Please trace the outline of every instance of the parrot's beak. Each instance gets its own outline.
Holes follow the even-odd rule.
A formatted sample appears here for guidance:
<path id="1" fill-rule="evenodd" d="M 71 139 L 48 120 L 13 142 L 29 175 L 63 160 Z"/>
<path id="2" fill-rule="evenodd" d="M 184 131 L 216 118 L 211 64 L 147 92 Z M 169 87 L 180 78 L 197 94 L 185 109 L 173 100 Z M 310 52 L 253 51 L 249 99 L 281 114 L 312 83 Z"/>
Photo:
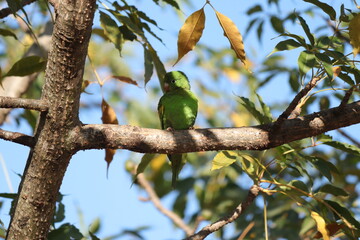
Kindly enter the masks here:
<path id="1" fill-rule="evenodd" d="M 164 83 L 164 91 L 167 92 L 170 90 L 170 87 L 168 83 Z"/>

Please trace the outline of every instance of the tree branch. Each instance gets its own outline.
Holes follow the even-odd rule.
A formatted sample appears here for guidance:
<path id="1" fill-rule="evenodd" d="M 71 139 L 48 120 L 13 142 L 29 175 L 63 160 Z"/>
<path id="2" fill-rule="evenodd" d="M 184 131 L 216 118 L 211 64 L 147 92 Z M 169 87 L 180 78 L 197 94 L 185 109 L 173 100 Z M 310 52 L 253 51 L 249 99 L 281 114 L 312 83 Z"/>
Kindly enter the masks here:
<path id="1" fill-rule="evenodd" d="M 35 139 L 31 136 L 26 135 L 21 133 L 16 132 L 12 132 L 1 129 L 0 130 L 0 139 L 2 139 L 13 142 L 21 144 L 29 147 L 33 147 L 35 144 Z"/>
<path id="2" fill-rule="evenodd" d="M 256 185 L 253 185 L 249 191 L 249 192 L 246 199 L 240 204 L 239 204 L 233 212 L 227 216 L 222 218 L 215 222 L 206 226 L 203 228 L 197 233 L 185 239 L 188 240 L 200 240 L 204 239 L 210 234 L 216 231 L 225 226 L 225 225 L 234 221 L 239 217 L 254 200 L 258 195 L 260 190 L 260 187 Z"/>
<path id="3" fill-rule="evenodd" d="M 0 19 L 7 17 L 8 15 L 12 14 L 12 10 L 9 8 L 4 8 L 0 10 Z M 36 1 L 37 0 L 23 0 L 20 4 L 20 8 L 15 11 L 18 11 L 19 10 L 23 7 L 32 3 Z"/>
<path id="4" fill-rule="evenodd" d="M 165 208 L 162 204 L 159 198 L 152 187 L 146 179 L 144 175 L 142 173 L 137 176 L 137 180 L 140 185 L 148 194 L 150 199 L 156 208 L 162 213 L 170 219 L 180 228 L 184 230 L 187 236 L 189 236 L 194 232 L 178 215 L 171 211 Z"/>
<path id="5" fill-rule="evenodd" d="M 48 109 L 48 107 L 46 103 L 42 100 L 29 99 L 17 98 L 8 97 L 0 96 L 0 108 L 19 108 L 30 109 L 40 111 L 47 111 Z"/>
<path id="6" fill-rule="evenodd" d="M 320 78 L 316 77 L 314 77 L 301 91 L 297 94 L 287 108 L 279 117 L 276 122 L 277 127 L 279 125 L 290 116 L 292 117 L 290 118 L 294 118 L 300 115 L 300 113 L 301 109 L 298 109 L 298 105 L 301 99 L 310 91 L 315 87 Z"/>
<path id="7" fill-rule="evenodd" d="M 342 107 L 337 107 L 293 119 L 284 120 L 283 124 L 277 127 L 275 123 L 268 124 L 250 127 L 232 128 L 219 128 L 186 130 L 170 131 L 144 128 L 126 125 L 95 124 L 91 125 L 86 125 L 73 129 L 68 139 L 70 145 L 74 144 L 74 151 L 89 149 L 96 149 L 111 148 L 126 149 L 137 152 L 146 153 L 178 153 L 223 150 L 261 150 L 268 149 L 297 140 L 318 135 L 325 132 L 358 123 L 360 123 L 360 100 Z"/>

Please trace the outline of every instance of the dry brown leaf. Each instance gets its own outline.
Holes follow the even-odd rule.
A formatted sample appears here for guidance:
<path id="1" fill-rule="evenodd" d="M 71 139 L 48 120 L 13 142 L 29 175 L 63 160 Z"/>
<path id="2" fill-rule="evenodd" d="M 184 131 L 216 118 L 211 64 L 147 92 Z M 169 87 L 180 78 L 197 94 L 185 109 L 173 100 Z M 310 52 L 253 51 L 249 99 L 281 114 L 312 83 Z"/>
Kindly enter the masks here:
<path id="1" fill-rule="evenodd" d="M 315 220 L 317 226 L 317 230 L 321 233 L 323 240 L 330 240 L 329 232 L 328 231 L 326 227 L 326 223 L 324 219 L 316 212 L 312 211 L 311 213 L 311 217 Z"/>
<path id="2" fill-rule="evenodd" d="M 102 100 L 101 108 L 102 110 L 102 116 L 101 118 L 103 123 L 106 124 L 118 124 L 118 122 L 115 111 L 113 109 L 103 98 Z M 105 149 L 105 160 L 107 163 L 107 176 L 108 174 L 108 170 L 110 163 L 111 163 L 116 152 L 116 149 Z"/>
<path id="3" fill-rule="evenodd" d="M 355 57 L 360 51 L 360 14 L 358 14 L 350 21 L 349 26 L 349 31 L 350 43 L 352 44 L 353 48 L 353 53 Z"/>
<path id="4" fill-rule="evenodd" d="M 137 82 L 129 77 L 123 76 L 112 76 L 112 78 L 113 78 L 120 81 L 134 85 L 138 86 Z"/>
<path id="5" fill-rule="evenodd" d="M 328 230 L 329 234 L 329 236 L 331 236 L 335 235 L 338 231 L 344 227 L 344 224 L 339 224 L 335 222 L 331 223 L 330 223 L 326 225 L 326 229 Z M 317 239 L 322 238 L 322 234 L 319 232 L 318 232 L 314 235 L 314 239 Z"/>
<path id="6" fill-rule="evenodd" d="M 224 34 L 228 39 L 230 43 L 231 47 L 235 52 L 237 57 L 241 60 L 247 70 L 249 70 L 247 64 L 246 58 L 242 36 L 240 32 L 232 20 L 226 16 L 219 12 L 215 10 L 216 15 L 219 22 L 224 32 Z"/>
<path id="7" fill-rule="evenodd" d="M 102 100 L 101 108 L 102 110 L 102 116 L 101 118 L 103 123 L 106 124 L 118 124 L 118 122 L 115 111 L 113 109 L 103 98 Z"/>
<path id="8" fill-rule="evenodd" d="M 204 8 L 199 9 L 201 10 L 196 11 L 189 16 L 181 28 L 179 32 L 177 46 L 178 44 L 178 57 L 174 65 L 179 62 L 182 57 L 194 48 L 197 42 L 198 42 L 202 35 L 203 30 L 205 27 L 205 15 Z"/>

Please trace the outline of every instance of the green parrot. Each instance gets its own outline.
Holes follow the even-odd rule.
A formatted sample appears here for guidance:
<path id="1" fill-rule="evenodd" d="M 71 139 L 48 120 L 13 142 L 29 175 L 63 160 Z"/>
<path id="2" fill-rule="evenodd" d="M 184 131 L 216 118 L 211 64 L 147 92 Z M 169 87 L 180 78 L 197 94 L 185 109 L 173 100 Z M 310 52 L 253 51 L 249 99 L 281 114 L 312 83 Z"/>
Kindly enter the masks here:
<path id="1" fill-rule="evenodd" d="M 164 95 L 160 98 L 158 106 L 158 112 L 162 129 L 170 130 L 182 130 L 191 129 L 193 126 L 197 115 L 198 105 L 198 101 L 195 95 L 190 90 L 190 84 L 186 75 L 180 71 L 167 72 L 164 78 Z M 172 185 L 174 188 L 179 173 L 186 161 L 186 154 L 169 154 L 168 157 L 171 163 L 172 171 Z"/>

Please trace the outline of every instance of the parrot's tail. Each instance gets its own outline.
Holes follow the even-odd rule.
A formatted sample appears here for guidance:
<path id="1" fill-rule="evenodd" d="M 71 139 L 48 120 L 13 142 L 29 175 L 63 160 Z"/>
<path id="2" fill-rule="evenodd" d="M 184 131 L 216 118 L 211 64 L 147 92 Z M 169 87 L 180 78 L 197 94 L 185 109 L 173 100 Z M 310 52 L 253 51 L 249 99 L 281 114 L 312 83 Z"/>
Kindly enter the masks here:
<path id="1" fill-rule="evenodd" d="M 172 173 L 172 187 L 175 188 L 177 179 L 178 179 L 178 176 L 182 168 L 186 162 L 186 154 L 169 154 L 168 157 L 171 163 Z"/>

